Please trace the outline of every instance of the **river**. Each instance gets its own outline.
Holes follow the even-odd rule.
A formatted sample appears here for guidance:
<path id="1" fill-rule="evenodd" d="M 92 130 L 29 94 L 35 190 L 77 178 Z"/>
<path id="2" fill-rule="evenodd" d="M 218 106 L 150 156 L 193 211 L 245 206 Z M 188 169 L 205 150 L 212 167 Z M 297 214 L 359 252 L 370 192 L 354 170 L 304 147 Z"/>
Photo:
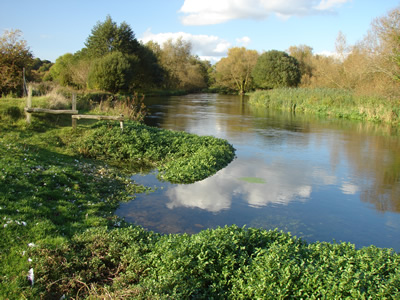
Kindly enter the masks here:
<path id="1" fill-rule="evenodd" d="M 149 98 L 145 102 L 151 114 L 145 120 L 146 124 L 166 129 L 184 131 L 201 135 L 210 135 L 226 139 L 236 148 L 236 157 L 233 162 L 213 176 L 194 184 L 180 185 L 157 181 L 154 172 L 132 176 L 136 182 L 156 188 L 154 192 L 139 195 L 131 202 L 121 204 L 116 213 L 127 221 L 161 233 L 195 233 L 205 229 L 234 224 L 242 226 L 284 230 L 309 242 L 322 241 L 352 242 L 357 248 L 372 245 L 400 250 L 400 140 L 398 130 L 389 126 L 363 122 L 326 118 L 309 115 L 256 108 L 248 105 L 246 97 L 211 94 L 195 94 L 185 96 Z"/>

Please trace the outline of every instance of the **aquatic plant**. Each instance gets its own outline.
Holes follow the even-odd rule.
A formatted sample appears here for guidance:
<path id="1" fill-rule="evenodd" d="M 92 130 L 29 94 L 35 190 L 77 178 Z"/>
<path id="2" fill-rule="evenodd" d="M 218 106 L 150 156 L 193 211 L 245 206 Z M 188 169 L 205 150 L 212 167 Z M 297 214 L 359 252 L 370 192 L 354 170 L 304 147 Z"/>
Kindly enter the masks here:
<path id="1" fill-rule="evenodd" d="M 396 124 L 400 124 L 400 110 L 398 100 L 394 100 L 382 99 L 374 96 L 356 95 L 350 91 L 339 89 L 317 88 L 313 89 L 309 88 L 281 88 L 265 91 L 257 91 L 251 94 L 249 102 L 250 104 L 259 106 L 289 110 L 296 112 L 305 112 L 341 118 L 375 121 Z"/>
<path id="2" fill-rule="evenodd" d="M 159 168 L 159 178 L 174 183 L 192 183 L 207 178 L 230 163 L 234 157 L 234 148 L 225 140 L 209 136 L 199 136 L 187 133 L 160 129 L 133 122 L 129 122 L 122 132 L 118 126 L 103 124 L 95 125 L 93 129 L 84 134 L 74 146 L 82 154 L 89 157 L 106 159 L 128 165 L 145 166 Z"/>

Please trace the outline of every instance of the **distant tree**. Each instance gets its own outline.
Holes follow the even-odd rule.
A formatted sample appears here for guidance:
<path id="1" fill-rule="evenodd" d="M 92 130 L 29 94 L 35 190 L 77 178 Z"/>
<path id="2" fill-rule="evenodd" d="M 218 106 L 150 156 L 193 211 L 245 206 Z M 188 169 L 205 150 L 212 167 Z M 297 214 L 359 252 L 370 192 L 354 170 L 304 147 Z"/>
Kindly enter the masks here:
<path id="1" fill-rule="evenodd" d="M 0 95 L 12 93 L 17 95 L 21 95 L 23 90 L 23 68 L 26 68 L 27 73 L 29 71 L 33 62 L 33 56 L 28 47 L 26 41 L 21 38 L 22 34 L 21 30 L 14 30 L 8 31 L 6 30 L 0 38 Z"/>
<path id="2" fill-rule="evenodd" d="M 304 86 L 308 86 L 310 83 L 311 78 L 313 75 L 313 49 L 310 47 L 306 45 L 302 45 L 298 46 L 291 46 L 288 50 L 289 55 L 293 57 L 298 61 L 301 74 L 301 85 Z"/>
<path id="3" fill-rule="evenodd" d="M 54 64 L 50 69 L 48 75 L 44 79 L 54 81 L 64 86 L 69 86 L 73 85 L 73 81 L 72 74 L 71 70 L 74 63 L 74 55 L 70 53 L 67 53 L 57 58 L 55 63 Z"/>
<path id="4" fill-rule="evenodd" d="M 36 82 L 41 82 L 46 75 L 53 64 L 51 61 L 47 60 L 42 60 L 39 58 L 35 58 L 31 66 L 31 79 Z"/>
<path id="5" fill-rule="evenodd" d="M 115 93 L 122 91 L 127 91 L 131 82 L 132 73 L 133 67 L 132 63 L 134 58 L 130 57 L 129 60 L 125 55 L 120 52 L 115 51 L 108 54 L 98 59 L 94 62 L 89 74 L 89 87 L 110 92 Z"/>
<path id="6" fill-rule="evenodd" d="M 134 71 L 133 83 L 133 87 L 138 88 L 144 89 L 149 88 L 158 87 L 162 85 L 165 75 L 165 70 L 160 66 L 158 58 L 154 51 L 146 45 L 140 44 L 137 54 L 139 61 L 136 65 L 137 67 Z"/>
<path id="7" fill-rule="evenodd" d="M 207 86 L 207 74 L 204 63 L 197 57 L 191 54 L 192 46 L 190 42 L 182 40 L 184 38 L 180 38 L 175 41 L 171 39 L 167 41 L 160 47 L 154 42 L 148 45 L 153 49 L 155 55 L 159 56 L 159 62 L 161 66 L 165 71 L 164 84 L 165 88 L 180 89 L 190 91 L 199 90 Z"/>
<path id="8" fill-rule="evenodd" d="M 269 89 L 283 87 L 295 87 L 300 83 L 301 75 L 299 64 L 295 58 L 282 51 L 272 50 L 264 53 L 259 57 L 252 73 L 256 86 L 260 88 Z"/>
<path id="9" fill-rule="evenodd" d="M 113 21 L 111 17 L 107 16 L 105 22 L 99 22 L 95 25 L 85 43 L 87 55 L 92 58 L 99 58 L 111 52 L 117 51 L 127 55 L 136 54 L 139 48 L 139 44 L 135 37 L 134 33 L 130 26 L 124 22 L 119 25 Z"/>
<path id="10" fill-rule="evenodd" d="M 221 87 L 227 88 L 231 90 L 236 91 L 240 94 L 244 94 L 246 92 L 251 88 L 252 78 L 251 76 L 253 69 L 257 62 L 258 56 L 258 52 L 254 50 L 248 50 L 243 47 L 235 47 L 228 50 L 228 56 L 222 59 L 216 64 L 215 71 L 215 85 Z"/>
<path id="11" fill-rule="evenodd" d="M 362 43 L 362 48 L 366 53 L 369 74 L 374 77 L 374 84 L 377 84 L 383 88 L 388 93 L 394 93 L 393 96 L 398 98 L 399 94 L 398 84 L 400 80 L 400 7 L 397 7 L 381 17 L 374 20 L 371 24 L 371 28 Z M 380 78 L 378 83 L 377 81 L 378 77 Z"/>

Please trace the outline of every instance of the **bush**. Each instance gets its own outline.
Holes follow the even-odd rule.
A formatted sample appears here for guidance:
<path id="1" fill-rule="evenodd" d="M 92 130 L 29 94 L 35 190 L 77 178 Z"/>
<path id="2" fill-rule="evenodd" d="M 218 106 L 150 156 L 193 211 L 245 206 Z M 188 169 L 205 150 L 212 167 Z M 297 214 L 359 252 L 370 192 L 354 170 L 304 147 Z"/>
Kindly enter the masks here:
<path id="1" fill-rule="evenodd" d="M 129 88 L 133 74 L 132 73 L 133 64 L 137 59 L 132 58 L 130 59 L 125 55 L 120 52 L 112 52 L 96 60 L 91 68 L 89 75 L 88 83 L 90 88 L 98 89 L 109 92 L 113 93 L 117 93 L 121 91 L 127 91 Z"/>
<path id="2" fill-rule="evenodd" d="M 295 58 L 282 51 L 271 50 L 260 55 L 252 72 L 253 79 L 257 87 L 267 89 L 286 87 L 296 87 L 300 83 L 301 75 L 299 64 Z"/>

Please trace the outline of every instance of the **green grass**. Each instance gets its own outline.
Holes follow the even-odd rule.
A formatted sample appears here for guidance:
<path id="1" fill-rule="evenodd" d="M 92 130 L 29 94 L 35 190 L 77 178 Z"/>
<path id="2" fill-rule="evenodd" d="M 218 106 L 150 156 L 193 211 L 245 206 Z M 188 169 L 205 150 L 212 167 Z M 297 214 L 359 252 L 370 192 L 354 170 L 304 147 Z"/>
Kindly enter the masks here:
<path id="1" fill-rule="evenodd" d="M 300 88 L 284 88 L 280 89 L 275 89 L 267 91 L 259 91 L 255 92 L 250 95 L 250 103 L 254 105 L 287 110 L 317 114 L 341 118 L 389 123 L 397 125 L 400 124 L 400 104 L 397 98 L 392 100 L 380 98 L 376 96 L 365 96 L 355 95 L 349 91 L 336 89 L 316 88 L 318 89 Z"/>
<path id="2" fill-rule="evenodd" d="M 247 299 L 316 298 L 339 299 L 400 298 L 400 255 L 390 250 L 373 247 L 357 249 L 349 243 L 309 243 L 283 232 L 233 226 L 208 230 L 192 235 L 183 234 L 161 235 L 126 223 L 114 215 L 114 211 L 122 201 L 132 200 L 134 194 L 148 189 L 132 182 L 123 170 L 144 165 L 160 168 L 163 179 L 187 182 L 206 176 L 195 168 L 211 173 L 229 162 L 233 155 L 231 146 L 223 140 L 155 129 L 134 122 L 127 125 L 122 134 L 117 124 L 108 123 L 80 126 L 77 131 L 59 125 L 69 121 L 45 116 L 34 116 L 31 126 L 25 123 L 23 114 L 9 107 L 23 108 L 23 100 L 7 103 L 0 101 L 0 299 L 88 299 Z M 26 278 L 31 268 L 34 275 L 34 285 Z M 242 179 L 257 184 L 259 179 L 249 177 Z"/>

